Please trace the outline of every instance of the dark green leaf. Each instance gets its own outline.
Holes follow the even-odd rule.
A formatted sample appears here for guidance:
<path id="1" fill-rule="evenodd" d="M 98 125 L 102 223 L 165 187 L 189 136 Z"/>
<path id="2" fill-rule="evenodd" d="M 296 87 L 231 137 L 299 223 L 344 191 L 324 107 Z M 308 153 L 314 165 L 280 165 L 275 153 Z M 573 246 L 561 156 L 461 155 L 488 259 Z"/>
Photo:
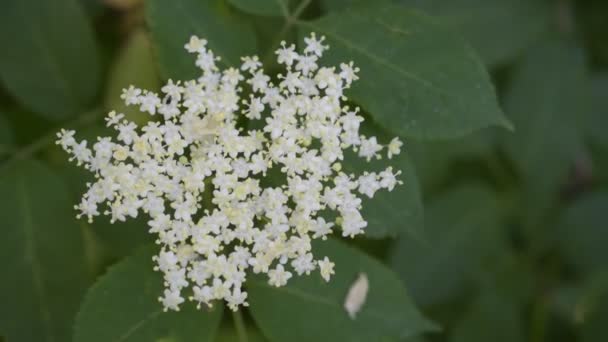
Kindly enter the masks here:
<path id="1" fill-rule="evenodd" d="M 74 342 L 96 342 L 119 341 L 130 342 L 169 341 L 178 342 L 201 341 L 213 341 L 217 332 L 222 314 L 222 306 L 220 302 L 210 311 L 203 309 L 197 310 L 193 303 L 185 303 L 180 312 L 164 312 L 157 298 L 162 295 L 163 287 L 162 274 L 153 270 L 152 256 L 157 252 L 158 246 L 153 245 L 145 248 L 113 267 L 88 292 L 77 316 L 74 331 Z"/>
<path id="2" fill-rule="evenodd" d="M 208 45 L 216 55 L 222 57 L 222 64 L 228 66 L 238 66 L 240 62 L 240 57 L 254 53 L 256 45 L 254 32 L 248 22 L 231 11 L 222 1 L 214 0 L 177 0 L 173 1 L 159 0 L 148 0 L 146 4 L 146 19 L 152 34 L 152 40 L 159 58 L 161 75 L 165 78 L 172 78 L 176 80 L 188 80 L 198 77 L 198 73 L 194 63 L 196 58 L 183 48 L 192 34 L 208 40 Z"/>
<path id="3" fill-rule="evenodd" d="M 100 68 L 93 33 L 80 4 L 74 0 L 39 1 L 35 0 L 8 0 L 3 2 L 0 14 L 0 46 L 4 47 L 0 59 L 0 78 L 6 87 L 24 106 L 50 119 L 64 119 L 89 105 L 98 92 L 100 80 Z"/>
<path id="4" fill-rule="evenodd" d="M 594 313 L 584 325 L 582 335 L 581 342 L 605 342 L 606 338 L 606 321 L 608 321 L 608 295 L 605 296 L 600 304 L 600 308 Z"/>
<path id="5" fill-rule="evenodd" d="M 234 322 L 230 322 L 220 329 L 219 333 L 214 342 L 242 342 L 239 338 L 239 336 L 234 326 Z M 248 326 L 245 330 L 247 335 L 247 342 L 269 342 L 256 328 Z"/>
<path id="6" fill-rule="evenodd" d="M 562 319 L 568 322 L 580 325 L 582 324 L 583 332 L 587 329 L 587 322 L 592 322 L 598 311 L 601 312 L 602 308 L 608 301 L 603 297 L 608 297 L 608 270 L 604 269 L 588 275 L 581 281 L 575 283 L 567 282 L 560 287 L 553 290 L 551 297 L 551 309 Z"/>
<path id="7" fill-rule="evenodd" d="M 6 261 L 3 272 L 6 275 L 0 283 L 0 291 L 4 294 L 0 308 L 0 335 L 4 335 L 9 341 L 69 341 L 73 317 L 77 310 L 79 302 L 87 284 L 87 276 L 81 231 L 74 216 L 66 187 L 59 178 L 42 164 L 32 161 L 23 161 L 8 170 L 3 170 L 0 176 L 0 190 L 2 201 L 0 205 L 0 219 L 3 235 L 0 244 L 0 257 Z"/>
<path id="8" fill-rule="evenodd" d="M 230 4 L 242 11 L 256 15 L 267 16 L 286 16 L 288 12 L 288 0 L 259 0 L 255 1 L 247 0 L 227 0 Z"/>
<path id="9" fill-rule="evenodd" d="M 469 286 L 481 267 L 496 250 L 500 240 L 499 223 L 499 211 L 496 196 L 486 188 L 476 185 L 463 185 L 432 201 L 425 209 L 425 237 L 428 242 L 423 244 L 406 236 L 402 236 L 398 241 L 391 259 L 391 265 L 401 276 L 415 300 L 421 305 L 432 305 L 457 295 Z"/>
<path id="10" fill-rule="evenodd" d="M 270 341 L 296 341 L 377 341 L 390 338 L 406 337 L 433 329 L 434 325 L 421 315 L 410 300 L 403 285 L 396 275 L 380 263 L 361 252 L 338 241 L 330 240 L 317 243 L 314 247 L 314 254 L 320 257 L 327 256 L 336 264 L 335 269 L 336 273 L 328 284 L 317 274 L 292 278 L 287 286 L 278 288 L 268 286 L 266 277 L 254 277 L 248 281 L 248 287 L 251 313 L 261 329 Z M 369 291 L 365 302 L 354 320 L 350 318 L 344 308 L 344 300 L 353 283 L 361 272 L 366 274 L 369 280 Z"/>
<path id="11" fill-rule="evenodd" d="M 399 0 L 402 5 L 423 10 L 430 14 L 439 16 L 441 21 L 461 32 L 464 36 L 479 53 L 486 64 L 492 66 L 510 61 L 538 39 L 539 35 L 548 28 L 550 9 L 546 2 L 529 0 Z"/>
<path id="12" fill-rule="evenodd" d="M 404 151 L 391 159 L 373 160 L 367 161 L 348 152 L 343 164 L 344 172 L 350 173 L 361 174 L 365 171 L 381 172 L 391 165 L 394 170 L 399 170 L 403 173 L 397 178 L 405 184 L 397 185 L 390 193 L 386 190 L 379 190 L 372 199 L 364 195 L 361 196 L 363 203 L 362 215 L 368 222 L 365 232 L 366 236 L 372 238 L 395 237 L 405 233 L 416 239 L 422 238 L 424 225 L 423 209 L 418 179 L 416 173 L 408 155 Z M 361 131 L 368 136 L 376 136 L 380 144 L 388 144 L 392 138 L 370 122 L 365 122 Z"/>
<path id="13" fill-rule="evenodd" d="M 146 89 L 152 91 L 158 91 L 160 88 L 160 78 L 157 71 L 157 64 L 152 52 L 152 48 L 147 34 L 142 30 L 137 30 L 132 33 L 125 46 L 119 55 L 110 73 L 105 102 L 108 109 L 115 110 L 126 115 L 126 118 L 139 124 L 147 121 L 151 117 L 146 113 L 141 113 L 138 106 L 127 106 L 120 97 L 123 89 L 133 85 L 138 88 Z"/>
<path id="14" fill-rule="evenodd" d="M 148 219 L 142 216 L 141 218 L 128 220 L 127 222 L 118 222 L 111 224 L 107 218 L 99 218 L 91 224 L 85 223 L 89 225 L 94 236 L 98 241 L 104 255 L 110 259 L 118 259 L 130 254 L 138 247 L 144 244 L 149 243 L 154 241 L 154 236 L 148 232 L 149 228 L 147 224 Z"/>
<path id="15" fill-rule="evenodd" d="M 10 152 L 11 146 L 13 143 L 13 133 L 11 128 L 7 120 L 3 117 L 3 113 L 0 112 L 0 157 L 4 156 Z"/>
<path id="16" fill-rule="evenodd" d="M 322 6 L 324 10 L 329 11 L 341 11 L 346 9 L 367 6 L 369 7 L 374 6 L 378 7 L 379 6 L 383 6 L 388 4 L 392 1 L 388 0 L 377 0 L 373 1 L 365 0 L 322 0 Z"/>
<path id="17" fill-rule="evenodd" d="M 406 148 L 410 155 L 413 162 L 423 188 L 427 189 L 437 185 L 442 181 L 453 176 L 450 168 L 454 163 L 464 160 L 482 159 L 491 155 L 497 133 L 497 129 L 483 129 L 461 138 L 448 141 L 424 142 L 408 141 Z"/>
<path id="18" fill-rule="evenodd" d="M 606 269 L 606 265 L 608 265 L 608 232 L 606 222 L 606 210 L 608 210 L 608 193 L 595 193 L 597 194 L 588 195 L 578 200 L 569 207 L 563 214 L 560 220 L 557 239 L 562 252 L 569 262 L 580 270 L 589 271 Z"/>
<path id="19" fill-rule="evenodd" d="M 428 16 L 407 10 L 400 6 L 385 6 L 380 8 L 366 8 L 330 14 L 314 22 L 299 22 L 302 28 L 326 36 L 331 49 L 326 52 L 326 59 L 330 65 L 353 60 L 361 70 L 360 77 L 347 94 L 368 112 L 385 128 L 402 136 L 424 139 L 455 138 L 490 125 L 510 126 L 498 105 L 492 84 L 482 64 L 471 48 L 449 29 L 435 22 Z"/>
<path id="20" fill-rule="evenodd" d="M 423 342 L 427 341 L 427 340 L 421 337 L 410 337 L 412 338 L 408 338 L 400 340 L 400 342 Z"/>
<path id="21" fill-rule="evenodd" d="M 599 274 L 596 278 L 591 280 L 586 291 L 586 296 L 577 308 L 579 319 L 582 323 L 580 334 L 580 340 L 583 342 L 604 342 L 606 339 L 606 322 L 608 322 L 608 274 L 604 267 L 604 272 Z"/>
<path id="22" fill-rule="evenodd" d="M 523 203 L 530 224 L 534 225 L 555 199 L 561 186 L 564 182 L 577 153 L 581 150 L 580 130 L 585 111 L 586 79 L 585 58 L 581 49 L 559 41 L 551 41 L 540 45 L 531 52 L 516 71 L 506 98 L 506 111 L 517 128 L 516 132 L 506 135 L 504 141 L 508 154 L 514 162 L 524 181 L 525 190 Z"/>
<path id="23" fill-rule="evenodd" d="M 608 126 L 608 74 L 600 74 L 591 80 L 591 100 L 590 113 L 586 125 L 586 132 L 592 143 L 596 144 L 608 152 L 608 135 L 605 130 Z"/>
<path id="24" fill-rule="evenodd" d="M 518 306 L 512 301 L 508 299 L 491 292 L 481 293 L 479 298 L 474 302 L 472 306 L 457 323 L 453 330 L 449 342 L 485 342 L 489 341 L 502 342 L 514 342 L 525 341 L 524 334 L 524 329 Z"/>

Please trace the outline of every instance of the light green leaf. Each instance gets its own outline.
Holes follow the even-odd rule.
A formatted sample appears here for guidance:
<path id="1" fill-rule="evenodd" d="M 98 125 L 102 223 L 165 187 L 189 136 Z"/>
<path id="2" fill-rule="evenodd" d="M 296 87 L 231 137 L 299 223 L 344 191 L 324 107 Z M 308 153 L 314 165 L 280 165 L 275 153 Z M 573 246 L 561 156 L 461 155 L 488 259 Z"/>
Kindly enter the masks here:
<path id="1" fill-rule="evenodd" d="M 194 64 L 196 57 L 185 50 L 184 46 L 192 34 L 208 40 L 208 46 L 214 51 L 215 55 L 222 58 L 221 64 L 228 66 L 238 66 L 241 62 L 239 57 L 254 54 L 256 45 L 255 35 L 249 22 L 230 10 L 223 1 L 213 0 L 177 0 L 173 1 L 159 0 L 148 0 L 146 4 L 146 19 L 152 35 L 152 41 L 159 58 L 161 75 L 165 78 L 171 78 L 175 80 L 188 80 L 198 77 L 199 73 Z"/>
<path id="2" fill-rule="evenodd" d="M 160 78 L 157 71 L 157 64 L 152 52 L 152 48 L 147 33 L 141 29 L 133 32 L 120 53 L 111 70 L 105 98 L 106 107 L 111 110 L 115 110 L 120 113 L 124 113 L 127 119 L 140 124 L 149 120 L 150 116 L 146 113 L 141 113 L 138 106 L 127 106 L 121 98 L 122 90 L 132 85 L 136 87 L 152 91 L 158 91 L 161 85 Z"/>
<path id="3" fill-rule="evenodd" d="M 185 303 L 179 312 L 164 312 L 161 304 L 157 298 L 162 295 L 163 287 L 162 274 L 154 271 L 152 257 L 157 252 L 158 246 L 152 245 L 142 249 L 136 254 L 113 266 L 88 292 L 77 316 L 74 331 L 74 342 L 101 342 L 114 341 L 129 342 L 170 341 L 174 342 L 213 341 L 218 330 L 222 313 L 222 306 L 219 302 L 210 312 L 205 309 L 197 310 L 193 303 Z"/>
<path id="4" fill-rule="evenodd" d="M 363 8 L 330 14 L 314 22 L 299 22 L 300 27 L 306 31 L 314 31 L 320 35 L 325 35 L 331 48 L 326 52 L 325 60 L 330 64 L 352 61 L 360 68 L 359 79 L 347 93 L 350 98 L 362 106 L 380 124 L 388 130 L 402 136 L 423 139 L 455 138 L 469 133 L 477 129 L 492 125 L 510 126 L 498 106 L 493 86 L 487 73 L 479 59 L 470 47 L 451 30 L 437 23 L 426 15 L 405 9 L 401 6 L 385 6 L 378 8 Z"/>
<path id="5" fill-rule="evenodd" d="M 502 238 L 499 231 L 499 211 L 496 195 L 481 185 L 468 184 L 452 190 L 433 201 L 425 207 L 425 237 L 428 243 L 421 243 L 404 235 L 397 241 L 390 263 L 401 276 L 413 297 L 419 305 L 427 306 L 441 302 L 463 292 L 473 281 L 485 262 L 498 250 L 499 242 Z"/>
<path id="6" fill-rule="evenodd" d="M 403 285 L 396 275 L 380 263 L 363 253 L 339 241 L 331 239 L 319 242 L 313 246 L 314 254 L 320 257 L 327 256 L 335 263 L 335 274 L 328 284 L 316 273 L 309 276 L 294 277 L 285 287 L 275 288 L 267 284 L 267 278 L 258 276 L 251 278 L 247 282 L 249 294 L 250 309 L 254 319 L 269 340 L 278 342 L 287 341 L 297 342 L 302 341 L 377 341 L 388 338 L 408 337 L 434 328 L 434 325 L 424 318 L 410 300 Z M 354 320 L 350 318 L 344 308 L 345 298 L 350 288 L 360 273 L 365 273 L 369 280 L 369 290 L 365 302 Z"/>
<path id="7" fill-rule="evenodd" d="M 49 119 L 60 120 L 66 118 L 89 105 L 97 94 L 100 82 L 100 68 L 93 33 L 80 4 L 75 0 L 40 1 L 35 0 L 8 0 L 3 2 L 0 18 L 0 44 L 3 48 L 0 58 L 0 79 L 9 91 L 25 106 Z"/>
<path id="8" fill-rule="evenodd" d="M 73 317 L 77 310 L 79 302 L 87 284 L 87 278 L 81 231 L 76 222 L 66 187 L 60 179 L 42 164 L 32 161 L 24 161 L 3 170 L 0 176 L 0 191 L 1 195 L 0 212 L 0 220 L 2 227 L 2 238 L 0 242 L 0 256 L 5 262 L 3 271 L 5 275 L 0 283 L 0 292 L 4 294 L 0 308 L 0 334 L 6 337 L 8 341 L 69 341 Z"/>
<path id="9" fill-rule="evenodd" d="M 289 0 L 259 0 L 255 1 L 247 0 L 227 0 L 230 4 L 242 11 L 256 15 L 267 16 L 286 16 L 288 10 Z"/>
<path id="10" fill-rule="evenodd" d="M 565 210 L 560 219 L 557 240 L 561 250 L 568 262 L 575 266 L 579 269 L 588 272 L 605 269 L 608 264 L 608 232 L 606 222 L 606 211 L 608 208 L 608 193 L 604 192 L 600 192 L 582 197 Z"/>
<path id="11" fill-rule="evenodd" d="M 516 71 L 506 95 L 505 106 L 507 113 L 517 128 L 516 132 L 504 136 L 504 144 L 509 155 L 523 179 L 525 190 L 521 204 L 525 206 L 524 212 L 529 225 L 533 226 L 541 219 L 543 214 L 557 198 L 560 186 L 565 180 L 577 153 L 582 150 L 581 131 L 584 115 L 588 112 L 585 108 L 587 88 L 585 57 L 581 49 L 561 41 L 550 41 L 535 47 L 525 59 Z"/>
<path id="12" fill-rule="evenodd" d="M 508 62 L 518 56 L 529 46 L 536 42 L 540 35 L 548 29 L 551 11 L 547 3 L 542 1 L 520 0 L 400 0 L 399 3 L 407 7 L 416 8 L 439 17 L 441 21 L 459 31 L 479 53 L 482 59 L 487 65 L 494 66 Z"/>
<path id="13" fill-rule="evenodd" d="M 398 185 L 390 192 L 384 189 L 378 191 L 371 199 L 364 195 L 361 195 L 363 209 L 362 214 L 363 218 L 369 223 L 365 230 L 366 237 L 376 238 L 393 237 L 406 233 L 416 239 L 422 238 L 424 226 L 423 208 L 418 179 L 414 168 L 407 153 L 403 152 L 389 160 L 384 154 L 384 159 L 367 161 L 351 153 L 347 153 L 343 165 L 344 172 L 360 175 L 365 171 L 380 172 L 390 166 L 402 172 L 398 178 L 405 184 Z M 392 137 L 372 123 L 366 120 L 362 127 L 362 133 L 368 136 L 376 136 L 380 144 L 388 144 Z"/>
<path id="14" fill-rule="evenodd" d="M 456 324 L 451 334 L 449 342 L 485 342 L 489 341 L 502 342 L 514 342 L 525 341 L 523 323 L 521 322 L 520 309 L 514 302 L 489 291 L 484 291 L 463 316 Z"/>

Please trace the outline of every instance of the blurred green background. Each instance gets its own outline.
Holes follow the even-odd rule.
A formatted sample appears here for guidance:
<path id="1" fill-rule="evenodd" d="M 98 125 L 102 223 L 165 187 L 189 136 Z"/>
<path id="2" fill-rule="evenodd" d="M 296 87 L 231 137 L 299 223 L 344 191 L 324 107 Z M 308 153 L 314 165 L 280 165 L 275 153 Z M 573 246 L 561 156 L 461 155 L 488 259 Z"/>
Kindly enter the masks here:
<path id="1" fill-rule="evenodd" d="M 405 234 L 396 239 L 358 239 L 355 244 L 397 272 L 420 310 L 443 329 L 408 341 L 494 342 L 608 341 L 608 38 L 608 0 L 400 0 L 397 4 L 426 12 L 471 43 L 490 72 L 502 109 L 515 127 L 514 132 L 490 127 L 456 140 L 428 142 L 405 138 L 404 150 L 409 153 L 420 181 L 425 219 L 422 242 Z M 70 340 L 72 321 L 87 288 L 113 264 L 150 240 L 143 218 L 115 226 L 101 219 L 92 224 L 74 218 L 72 207 L 85 189 L 86 174 L 67 162 L 67 156 L 54 145 L 55 132 L 62 127 L 76 127 L 80 136 L 90 139 L 104 131 L 101 116 L 110 109 L 125 112 L 132 121 L 141 122 L 146 118 L 120 102 L 121 89 L 132 84 L 155 91 L 168 76 L 188 73 L 180 63 L 191 63 L 183 51 L 182 32 L 192 29 L 231 41 L 232 55 L 253 49 L 263 58 L 283 29 L 284 39 L 293 39 L 297 33 L 267 1 L 197 1 L 207 10 L 186 12 L 201 21 L 201 27 L 182 27 L 170 9 L 192 1 L 96 0 L 1 0 L 0 11 L 0 182 L 11 183 L 26 179 L 24 199 L 1 187 L 0 200 L 6 214 L 0 215 L 0 255 L 6 266 L 0 281 L 0 336 L 31 336 L 6 342 L 36 341 L 32 335 L 16 333 L 52 324 L 56 341 Z M 308 20 L 349 7 L 378 5 L 374 0 L 313 0 L 301 9 L 301 17 Z M 45 304 L 61 307 L 56 311 L 39 313 L 37 307 L 24 304 L 47 275 L 59 295 Z M 70 262 L 29 266 L 21 254 L 35 248 L 40 258 L 63 256 Z M 228 314 L 224 316 L 217 341 L 238 341 Z M 265 340 L 248 315 L 249 341 Z M 23 209 L 28 200 L 24 221 L 11 221 L 9 213 Z M 26 163 L 29 175 L 14 176 L 14 166 Z M 33 224 L 47 227 L 39 232 L 24 228 Z M 160 46 L 170 46 L 179 58 L 167 54 Z M 34 276 L 18 274 L 31 266 Z M 168 31 L 157 30 L 155 25 L 175 28 Z M 291 1 L 290 8 L 298 8 L 299 1 Z"/>

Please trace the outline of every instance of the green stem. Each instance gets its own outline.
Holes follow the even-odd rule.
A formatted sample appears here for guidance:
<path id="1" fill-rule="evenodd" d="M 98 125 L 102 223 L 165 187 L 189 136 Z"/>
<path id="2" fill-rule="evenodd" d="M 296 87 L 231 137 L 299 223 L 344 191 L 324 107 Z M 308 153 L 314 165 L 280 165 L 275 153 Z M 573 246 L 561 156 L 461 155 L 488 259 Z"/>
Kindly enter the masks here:
<path id="1" fill-rule="evenodd" d="M 248 339 L 246 329 L 242 315 L 242 313 L 240 309 L 239 310 L 233 311 L 232 310 L 232 314 L 239 342 L 248 342 Z"/>

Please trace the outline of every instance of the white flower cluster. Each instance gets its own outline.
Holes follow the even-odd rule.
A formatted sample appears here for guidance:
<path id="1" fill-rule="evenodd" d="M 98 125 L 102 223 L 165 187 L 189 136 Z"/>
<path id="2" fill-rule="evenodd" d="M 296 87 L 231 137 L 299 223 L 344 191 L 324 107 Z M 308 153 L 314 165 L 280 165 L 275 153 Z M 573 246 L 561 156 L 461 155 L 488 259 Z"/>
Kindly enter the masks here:
<path id="1" fill-rule="evenodd" d="M 392 190 L 399 182 L 390 167 L 380 173 L 366 172 L 358 176 L 340 172 L 344 149 L 350 148 L 366 159 L 379 158 L 384 147 L 375 138 L 359 135 L 359 127 L 364 118 L 340 103 L 345 99 L 343 93 L 357 78 L 352 62 L 338 67 L 320 67 L 317 63 L 327 46 L 313 34 L 305 39 L 306 45 L 302 55 L 284 43 L 276 52 L 278 61 L 286 70 L 275 83 L 265 74 L 257 57 L 244 57 L 240 69 L 232 68 L 220 71 L 215 63 L 219 60 L 206 46 L 206 41 L 193 36 L 184 48 L 197 55 L 196 64 L 203 72 L 200 78 L 182 83 L 169 81 L 162 89 L 162 95 L 132 87 L 124 90 L 122 97 L 126 103 L 163 120 L 149 122 L 141 128 L 124 119 L 124 115 L 110 112 L 106 119 L 107 125 L 117 131 L 116 142 L 109 137 L 98 138 L 90 150 L 86 141 L 76 142 L 73 131 L 61 130 L 57 141 L 77 163 L 95 174 L 97 180 L 90 185 L 76 209 L 90 220 L 101 213 L 110 216 L 112 222 L 135 218 L 142 211 L 150 216 L 149 232 L 158 235 L 159 253 L 154 259 L 157 269 L 164 274 L 165 290 L 160 300 L 166 309 L 178 310 L 187 288 L 192 301 L 209 305 L 215 300 L 225 300 L 233 311 L 241 305 L 247 306 L 247 294 L 242 288 L 248 271 L 267 274 L 271 285 L 284 287 L 294 272 L 299 275 L 308 274 L 317 269 L 327 282 L 334 273 L 334 264 L 326 256 L 318 259 L 311 253 L 311 240 L 318 238 L 324 239 L 339 225 L 343 236 L 351 237 L 362 233 L 367 223 L 360 214 L 361 204 L 360 193 L 371 198 L 378 189 Z M 261 123 L 259 130 L 243 130 L 238 123 L 242 116 Z M 395 138 L 387 147 L 389 157 L 400 152 L 401 142 Z M 336 222 L 329 222 L 319 215 L 329 210 L 337 212 Z M 105 202 L 107 210 L 99 208 Z"/>

